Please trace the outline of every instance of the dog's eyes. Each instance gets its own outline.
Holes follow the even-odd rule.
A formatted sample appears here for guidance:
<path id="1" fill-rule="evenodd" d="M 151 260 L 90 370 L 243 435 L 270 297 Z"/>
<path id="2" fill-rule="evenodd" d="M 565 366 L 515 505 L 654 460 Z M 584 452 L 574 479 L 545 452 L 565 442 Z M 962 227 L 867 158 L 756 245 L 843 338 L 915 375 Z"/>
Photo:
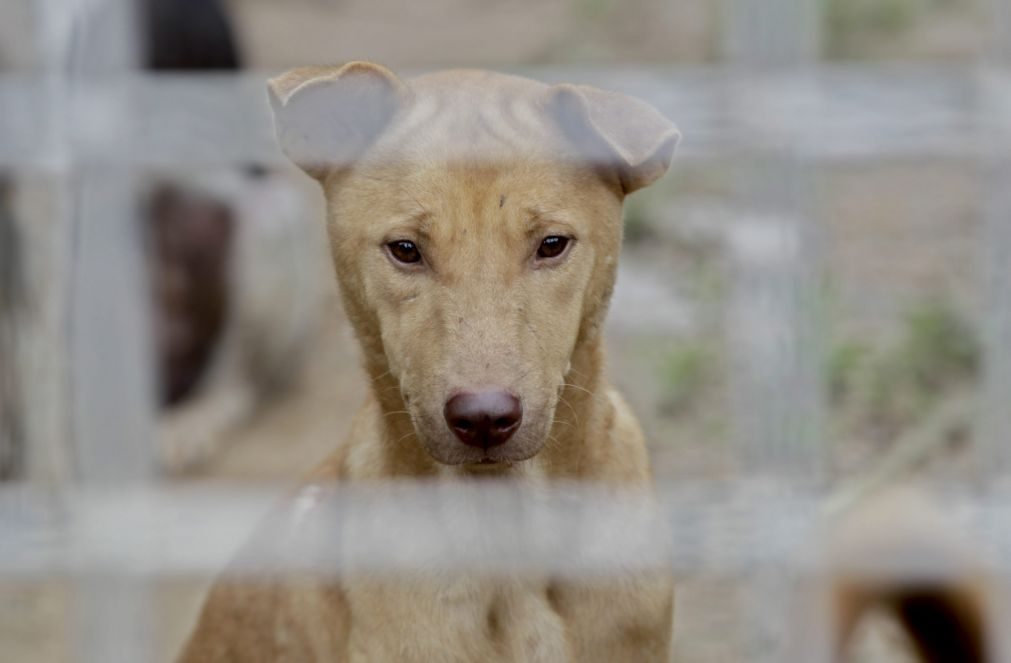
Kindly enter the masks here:
<path id="1" fill-rule="evenodd" d="M 407 264 L 417 263 L 421 261 L 421 254 L 419 249 L 413 242 L 405 240 L 399 240 L 388 243 L 387 247 L 391 255 L 399 262 Z"/>
<path id="2" fill-rule="evenodd" d="M 566 249 L 570 242 L 569 238 L 562 236 L 549 236 L 542 240 L 537 252 L 538 259 L 548 259 L 560 256 Z"/>

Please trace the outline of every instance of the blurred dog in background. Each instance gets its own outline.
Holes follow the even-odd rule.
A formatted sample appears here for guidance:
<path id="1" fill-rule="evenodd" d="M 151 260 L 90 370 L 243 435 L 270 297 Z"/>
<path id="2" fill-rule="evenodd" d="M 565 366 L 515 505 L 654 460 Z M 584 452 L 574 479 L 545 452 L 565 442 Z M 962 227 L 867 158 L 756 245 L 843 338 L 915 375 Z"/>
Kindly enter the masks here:
<path id="1" fill-rule="evenodd" d="M 143 176 L 137 207 L 149 272 L 156 390 L 159 398 L 158 453 L 165 471 L 176 472 L 194 468 L 215 453 L 229 429 L 250 417 L 260 406 L 280 396 L 298 376 L 331 281 L 328 261 L 303 198 L 284 175 L 255 164 L 230 168 L 150 172 Z M 58 475 L 71 471 L 69 462 L 47 458 L 29 460 L 29 400 L 46 398 L 43 408 L 59 414 L 58 397 L 46 391 L 60 388 L 58 379 L 29 390 L 25 371 L 42 326 L 60 324 L 50 311 L 45 323 L 33 289 L 55 287 L 65 276 L 56 275 L 53 285 L 36 284 L 48 250 L 35 242 L 62 244 L 63 240 L 30 231 L 37 215 L 50 214 L 30 193 L 26 207 L 16 178 L 0 175 L 0 480 L 22 477 L 26 472 Z M 241 51 L 225 3 L 220 0 L 144 0 L 139 6 L 142 11 L 143 69 L 159 75 L 233 73 L 242 67 Z M 2 25 L 5 46 L 30 30 L 31 15 L 25 14 L 16 25 Z M 57 422 L 50 433 L 63 428 Z"/>
<path id="2" fill-rule="evenodd" d="M 997 622 L 987 620 L 987 573 L 978 552 L 965 542 L 970 538 L 944 516 L 944 509 L 933 503 L 926 492 L 905 485 L 873 497 L 843 517 L 827 538 L 829 567 L 833 572 L 830 609 L 834 618 L 833 646 L 835 661 L 863 660 L 852 647 L 863 621 L 875 613 L 892 617 L 905 634 L 908 654 L 928 663 L 982 663 L 995 660 L 988 631 Z M 901 579 L 882 571 L 889 568 L 903 568 L 906 575 Z"/>
<path id="3" fill-rule="evenodd" d="M 257 406 L 289 385 L 300 369 L 302 354 L 318 320 L 323 287 L 311 257 L 319 253 L 311 219 L 299 195 L 284 176 L 257 165 L 223 171 L 157 174 L 148 181 L 140 206 L 150 274 L 153 322 L 160 403 L 159 452 L 166 471 L 190 469 L 215 454 L 226 431 L 253 414 Z M 238 70 L 242 66 L 240 50 L 224 5 L 217 0 L 146 0 L 146 68 L 154 72 L 207 73 Z"/>

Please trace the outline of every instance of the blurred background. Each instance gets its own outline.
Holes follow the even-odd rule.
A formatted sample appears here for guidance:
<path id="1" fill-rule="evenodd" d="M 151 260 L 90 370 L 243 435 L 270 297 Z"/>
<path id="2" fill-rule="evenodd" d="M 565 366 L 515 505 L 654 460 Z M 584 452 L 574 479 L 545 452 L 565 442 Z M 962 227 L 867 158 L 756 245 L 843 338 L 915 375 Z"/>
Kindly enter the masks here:
<path id="1" fill-rule="evenodd" d="M 848 507 L 888 486 L 915 481 L 937 487 L 975 487 L 1007 474 L 1009 455 L 1001 438 L 1011 379 L 1011 205 L 1007 193 L 1011 11 L 999 0 L 471 0 L 286 0 L 1 0 L 0 25 L 0 479 L 41 487 L 143 478 L 173 483 L 218 480 L 284 490 L 339 442 L 366 389 L 354 340 L 342 316 L 323 235 L 321 197 L 313 183 L 280 160 L 273 144 L 262 81 L 287 67 L 367 58 L 405 75 L 446 67 L 483 67 L 625 91 L 648 100 L 679 124 L 685 138 L 669 175 L 627 201 L 624 255 L 608 324 L 609 371 L 646 428 L 658 482 L 709 481 L 718 486 L 756 475 L 819 486 Z M 76 588 L 68 577 L 5 583 L 0 592 L 0 659 L 13 661 L 83 661 L 73 642 Z M 676 661 L 742 661 L 736 633 L 747 621 L 740 579 L 700 575 L 682 579 L 676 641 Z M 208 578 L 177 577 L 156 582 L 155 660 L 170 660 L 191 625 Z M 846 661 L 916 661 L 894 622 L 879 616 L 857 631 Z"/>

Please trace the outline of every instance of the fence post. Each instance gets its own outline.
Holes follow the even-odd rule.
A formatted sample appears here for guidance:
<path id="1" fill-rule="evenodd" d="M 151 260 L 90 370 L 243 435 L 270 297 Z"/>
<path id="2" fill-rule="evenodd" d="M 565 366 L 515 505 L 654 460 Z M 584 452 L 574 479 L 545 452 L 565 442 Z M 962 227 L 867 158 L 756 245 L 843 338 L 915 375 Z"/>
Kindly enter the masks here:
<path id="1" fill-rule="evenodd" d="M 997 481 L 1008 478 L 1011 467 L 1011 189 L 1007 186 L 1011 179 L 1011 159 L 1008 154 L 991 153 L 983 156 L 986 199 L 984 205 L 985 217 L 983 238 L 985 305 L 983 319 L 984 338 L 983 387 L 980 440 L 980 465 L 989 480 Z M 1005 71 L 991 73 L 991 82 L 997 77 L 1007 83 L 1011 83 L 1011 77 Z M 996 150 L 1006 151 L 1006 137 L 992 142 Z"/>
<path id="2" fill-rule="evenodd" d="M 758 137 L 761 148 L 743 155 L 738 194 L 745 212 L 729 238 L 736 269 L 729 321 L 733 372 L 737 433 L 742 470 L 808 480 L 821 474 L 824 457 L 822 446 L 822 387 L 819 339 L 820 257 L 818 229 L 811 216 L 812 166 L 801 152 L 800 135 L 787 129 L 776 135 Z M 746 123 L 749 112 L 778 112 L 780 93 L 805 95 L 812 90 L 806 75 L 817 54 L 817 3 L 813 0 L 731 0 L 727 48 L 735 75 L 729 99 L 738 120 Z"/>
<path id="3" fill-rule="evenodd" d="M 69 60 L 70 33 L 73 15 L 66 0 L 40 0 L 31 4 L 31 13 L 24 23 L 32 25 L 34 48 L 33 57 L 37 68 L 43 103 L 32 111 L 43 117 L 40 123 L 47 131 L 36 147 L 42 171 L 47 177 L 44 187 L 28 187 L 19 194 L 38 196 L 36 189 L 42 188 L 50 194 L 40 215 L 36 205 L 28 205 L 30 212 L 43 218 L 16 218 L 22 236 L 21 253 L 25 303 L 22 319 L 18 321 L 16 345 L 18 352 L 24 433 L 26 446 L 25 471 L 30 480 L 56 486 L 71 478 L 71 450 L 68 441 L 70 420 L 67 369 L 69 362 L 69 252 L 71 235 L 69 190 L 70 182 L 68 84 L 65 68 Z"/>
<path id="4" fill-rule="evenodd" d="M 981 105 L 978 122 L 985 195 L 983 244 L 984 284 L 984 373 L 982 406 L 981 465 L 992 480 L 1011 477 L 1011 364 L 1011 187 L 1011 122 L 1008 117 L 1011 107 L 1011 45 L 1005 41 L 1011 34 L 1011 6 L 1002 0 L 990 0 L 992 40 L 982 67 Z"/>
<path id="5" fill-rule="evenodd" d="M 980 105 L 977 121 L 981 172 L 984 179 L 984 219 L 981 252 L 983 267 L 983 374 L 977 435 L 978 464 L 985 489 L 980 495 L 986 502 L 981 530 L 994 533 L 1000 562 L 992 593 L 988 626 L 994 660 L 1011 661 L 1011 632 L 1007 628 L 1007 620 L 1011 615 L 1011 567 L 1008 563 L 1011 541 L 1006 527 L 1011 501 L 1011 186 L 1011 46 L 1011 5 L 1004 0 L 988 0 L 990 40 L 981 65 Z"/>
<path id="6" fill-rule="evenodd" d="M 105 0 L 85 6 L 75 17 L 70 94 L 74 116 L 70 134 L 72 196 L 68 219 L 72 234 L 70 379 L 76 474 L 84 489 L 109 491 L 154 479 L 152 445 L 154 401 L 147 288 L 139 226 L 135 212 L 136 181 L 131 166 L 103 153 L 132 123 L 128 74 L 137 67 L 138 4 L 133 0 Z M 80 660 L 98 663 L 140 662 L 152 659 L 152 608 L 149 583 L 125 574 L 86 576 L 78 579 L 74 629 Z M 69 12 L 74 3 L 59 3 Z"/>
<path id="7" fill-rule="evenodd" d="M 766 68 L 777 67 L 794 67 L 816 61 L 820 57 L 822 30 L 820 0 L 727 0 L 728 8 L 726 15 L 727 23 L 724 27 L 724 52 L 732 62 L 741 65 Z"/>
<path id="8" fill-rule="evenodd" d="M 730 244 L 735 273 L 727 324 L 731 356 L 732 388 L 739 470 L 772 481 L 773 489 L 806 490 L 816 486 L 823 470 L 821 354 L 819 344 L 820 263 L 816 228 L 811 217 L 811 169 L 801 153 L 800 136 L 789 127 L 778 135 L 758 136 L 759 149 L 743 155 L 738 196 L 745 212 L 731 232 Z M 751 113 L 773 113 L 781 100 L 769 97 L 783 91 L 804 94 L 811 91 L 805 74 L 817 60 L 820 48 L 819 3 L 814 0 L 728 0 L 725 48 L 733 73 L 730 92 L 731 114 L 744 124 Z M 801 551 L 788 551 L 785 558 L 751 577 L 744 599 L 744 618 L 748 624 L 743 643 L 749 661 L 774 662 L 788 661 L 796 646 L 802 577 L 791 565 L 799 563 Z M 815 641 L 804 648 L 815 658 L 826 649 Z"/>

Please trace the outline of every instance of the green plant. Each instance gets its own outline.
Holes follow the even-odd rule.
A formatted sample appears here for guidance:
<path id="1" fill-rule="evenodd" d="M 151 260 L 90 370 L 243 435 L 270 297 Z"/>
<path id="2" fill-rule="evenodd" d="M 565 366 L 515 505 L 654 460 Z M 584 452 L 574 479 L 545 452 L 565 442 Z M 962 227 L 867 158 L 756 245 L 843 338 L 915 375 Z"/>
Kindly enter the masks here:
<path id="1" fill-rule="evenodd" d="M 632 244 L 641 243 L 655 237 L 655 232 L 649 214 L 647 205 L 638 201 L 639 199 L 634 198 L 625 203 L 623 238 L 626 242 Z"/>
<path id="2" fill-rule="evenodd" d="M 669 352 L 659 365 L 662 388 L 661 408 L 666 414 L 678 414 L 694 404 L 714 378 L 716 363 L 716 355 L 706 343 L 696 341 L 688 343 Z"/>
<path id="3" fill-rule="evenodd" d="M 594 20 L 603 18 L 614 8 L 614 4 L 613 0 L 579 0 L 576 4 L 576 10 L 583 18 Z"/>
<path id="4" fill-rule="evenodd" d="M 975 375 L 979 367 L 980 347 L 975 330 L 950 304 L 942 300 L 931 300 L 911 309 L 906 316 L 902 335 L 897 344 L 876 358 L 867 391 L 869 414 L 874 421 L 892 426 L 901 426 L 909 423 L 935 404 L 948 388 Z"/>
<path id="5" fill-rule="evenodd" d="M 914 381 L 924 390 L 936 391 L 952 381 L 973 375 L 978 367 L 980 351 L 978 339 L 970 324 L 962 318 L 954 308 L 944 301 L 934 300 L 909 311 L 905 321 L 906 328 L 899 358 Z"/>
<path id="6" fill-rule="evenodd" d="M 847 398 L 857 387 L 861 371 L 867 364 L 872 354 L 872 350 L 867 344 L 857 341 L 846 341 L 831 349 L 827 363 L 827 375 L 829 395 L 833 402 L 839 402 Z"/>
<path id="7" fill-rule="evenodd" d="M 930 0 L 823 0 L 824 20 L 828 50 L 835 54 L 847 54 L 851 42 L 866 35 L 879 36 L 893 35 L 910 27 L 929 7 Z"/>

